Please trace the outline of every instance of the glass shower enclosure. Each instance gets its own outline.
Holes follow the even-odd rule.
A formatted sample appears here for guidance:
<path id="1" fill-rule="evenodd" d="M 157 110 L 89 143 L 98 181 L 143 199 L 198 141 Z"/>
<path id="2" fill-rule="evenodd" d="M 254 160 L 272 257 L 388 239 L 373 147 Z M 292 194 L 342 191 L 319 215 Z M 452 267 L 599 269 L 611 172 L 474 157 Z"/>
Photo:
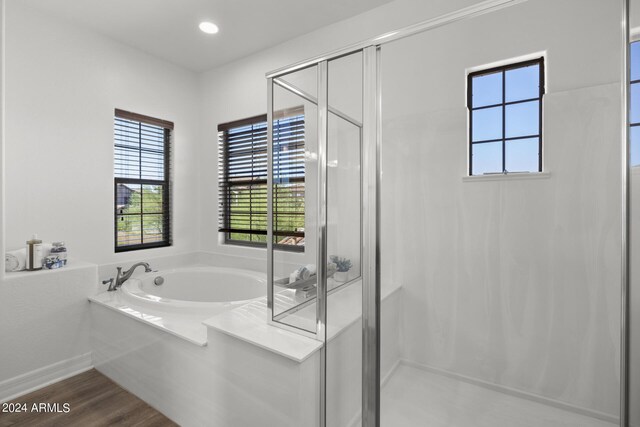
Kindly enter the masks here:
<path id="1" fill-rule="evenodd" d="M 627 159 L 624 62 L 627 1 L 486 0 L 268 74 L 269 160 L 269 323 L 320 340 L 319 426 L 559 426 L 628 427 L 638 413 L 629 402 L 629 333 L 638 306 L 629 296 L 629 201 L 629 168 Z M 485 76 L 498 101 L 475 106 L 469 76 Z M 303 145 L 279 133 L 279 120 L 303 120 Z M 495 70 L 518 63 L 538 64 L 533 97 L 522 90 L 531 71 Z M 293 234 L 289 220 L 295 213 L 291 192 L 305 193 L 304 217 Z M 488 139 L 474 139 L 470 121 L 483 118 Z M 304 156 L 304 174 L 295 174 L 287 168 L 292 156 Z M 305 239 L 304 253 L 287 250 L 286 242 L 294 238 Z M 496 156 L 479 174 L 469 164 Z M 530 111 L 540 111 L 535 127 L 525 120 Z M 632 368 L 631 392 L 638 391 L 638 383 Z M 531 172 L 512 165 L 531 165 Z"/>
<path id="2" fill-rule="evenodd" d="M 343 333 L 353 322 L 362 322 L 363 279 L 367 281 L 373 266 L 369 251 L 371 234 L 367 227 L 372 223 L 366 203 L 375 203 L 375 196 L 365 184 L 370 177 L 364 174 L 372 168 L 365 166 L 374 159 L 364 151 L 366 138 L 371 137 L 364 125 L 365 115 L 364 76 L 367 57 L 376 53 L 359 50 L 332 59 L 298 67 L 270 77 L 268 82 L 270 151 L 268 229 L 269 323 L 320 340 L 325 344 L 320 351 L 321 414 L 324 418 L 322 425 L 340 425 L 361 412 L 362 380 L 362 327 L 352 328 Z M 299 230 L 305 241 L 304 252 L 291 252 L 285 245 L 291 229 L 288 219 L 294 214 L 295 206 L 291 204 L 290 191 L 305 191 L 304 224 L 301 220 Z M 301 117 L 300 138 L 305 141 L 294 149 L 289 135 L 280 134 L 280 122 L 294 116 Z M 303 181 L 289 169 L 292 156 L 304 156 Z M 342 391 L 338 393 L 327 393 L 328 389 Z"/>

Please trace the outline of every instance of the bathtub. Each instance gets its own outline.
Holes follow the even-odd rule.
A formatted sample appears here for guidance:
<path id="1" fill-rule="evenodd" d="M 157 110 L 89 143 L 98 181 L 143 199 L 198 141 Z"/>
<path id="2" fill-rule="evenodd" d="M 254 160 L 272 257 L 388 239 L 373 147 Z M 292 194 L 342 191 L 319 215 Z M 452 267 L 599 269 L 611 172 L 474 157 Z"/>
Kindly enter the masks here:
<path id="1" fill-rule="evenodd" d="M 103 292 L 89 298 L 91 302 L 99 304 L 199 345 L 207 345 L 206 327 L 201 323 L 207 319 L 221 313 L 265 296 L 267 284 L 266 275 L 248 270 L 207 266 L 192 266 L 145 273 L 129 279 L 118 290 L 111 292 Z"/>
<path id="2" fill-rule="evenodd" d="M 135 301 L 160 308 L 192 309 L 220 311 L 215 309 L 227 309 L 265 295 L 267 283 L 266 275 L 246 270 L 218 267 L 191 267 L 146 273 L 138 277 L 129 279 L 121 287 L 123 294 Z"/>

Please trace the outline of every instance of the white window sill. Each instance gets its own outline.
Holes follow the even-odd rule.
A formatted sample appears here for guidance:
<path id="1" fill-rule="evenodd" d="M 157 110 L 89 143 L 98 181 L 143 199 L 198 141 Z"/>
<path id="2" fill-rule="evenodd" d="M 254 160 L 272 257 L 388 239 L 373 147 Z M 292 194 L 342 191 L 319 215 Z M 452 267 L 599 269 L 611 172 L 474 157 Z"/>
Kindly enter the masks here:
<path id="1" fill-rule="evenodd" d="M 466 176 L 462 177 L 462 182 L 473 182 L 496 181 L 526 180 L 537 179 L 546 179 L 550 178 L 551 174 L 550 172 L 537 172 L 533 173 L 521 173 L 499 174 L 480 175 L 470 176 Z"/>

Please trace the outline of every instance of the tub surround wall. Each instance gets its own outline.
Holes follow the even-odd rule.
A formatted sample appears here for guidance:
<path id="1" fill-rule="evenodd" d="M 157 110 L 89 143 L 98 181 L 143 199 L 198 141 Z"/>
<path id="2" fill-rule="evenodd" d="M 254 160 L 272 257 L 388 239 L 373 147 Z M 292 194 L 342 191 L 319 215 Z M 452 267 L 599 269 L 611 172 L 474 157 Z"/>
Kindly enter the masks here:
<path id="1" fill-rule="evenodd" d="M 245 337 L 233 336 L 227 312 L 208 321 L 207 346 L 201 347 L 93 303 L 91 309 L 93 328 L 93 358 L 96 369 L 185 427 L 207 425 L 251 425 L 316 426 L 318 421 L 319 341 L 265 325 L 263 316 L 238 308 L 243 322 L 254 322 L 251 328 L 271 328 L 267 333 L 259 329 L 263 339 L 272 333 L 282 346 L 257 345 Z M 351 425 L 359 416 L 361 396 L 361 322 L 353 312 L 333 313 L 333 318 L 354 318 L 332 336 L 328 349 L 328 391 L 329 425 Z M 398 333 L 400 306 L 400 290 L 388 294 L 383 302 L 384 312 L 382 327 L 393 339 L 383 342 L 382 369 L 387 375 L 397 364 L 400 351 Z"/>
<path id="2" fill-rule="evenodd" d="M 2 304 L 0 311 L 0 341 L 2 348 L 2 362 L 0 366 L 0 401 L 4 401 L 91 367 L 91 330 L 87 296 L 97 292 L 97 266 L 72 260 L 68 268 L 50 271 L 14 273 L 0 283 L 0 300 Z"/>
<path id="3" fill-rule="evenodd" d="M 315 363 L 300 364 L 215 331 L 210 332 L 207 347 L 199 347 L 97 305 L 92 305 L 92 316 L 94 327 L 94 362 L 96 369 L 162 412 L 182 426 L 221 425 L 251 425 L 314 426 L 317 419 L 316 400 L 317 371 Z"/>
<path id="4" fill-rule="evenodd" d="M 228 257 L 202 252 L 191 252 L 177 255 L 148 258 L 142 257 L 125 262 L 97 266 L 71 258 L 68 266 L 60 270 L 8 273 L 0 283 L 0 341 L 4 347 L 12 350 L 4 352 L 0 366 L 0 401 L 4 401 L 72 375 L 92 366 L 88 297 L 106 290 L 106 285 L 100 285 L 101 281 L 115 276 L 117 266 L 129 267 L 134 262 L 147 260 L 153 268 L 158 270 L 175 268 L 187 265 L 206 265 L 249 269 L 263 273 L 264 261 L 254 258 Z M 134 277 L 145 271 L 139 268 Z"/>

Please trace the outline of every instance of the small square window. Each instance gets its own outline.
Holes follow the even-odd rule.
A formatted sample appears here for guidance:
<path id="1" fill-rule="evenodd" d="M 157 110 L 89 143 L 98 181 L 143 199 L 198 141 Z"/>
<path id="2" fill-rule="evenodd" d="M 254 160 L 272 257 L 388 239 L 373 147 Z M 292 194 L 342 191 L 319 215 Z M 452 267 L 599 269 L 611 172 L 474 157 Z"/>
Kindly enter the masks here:
<path id="1" fill-rule="evenodd" d="M 542 99 L 544 92 L 544 76 L 543 57 L 535 60 L 518 63 L 472 73 L 468 75 L 468 96 L 470 145 L 469 150 L 469 175 L 476 175 L 515 172 L 542 172 Z"/>

